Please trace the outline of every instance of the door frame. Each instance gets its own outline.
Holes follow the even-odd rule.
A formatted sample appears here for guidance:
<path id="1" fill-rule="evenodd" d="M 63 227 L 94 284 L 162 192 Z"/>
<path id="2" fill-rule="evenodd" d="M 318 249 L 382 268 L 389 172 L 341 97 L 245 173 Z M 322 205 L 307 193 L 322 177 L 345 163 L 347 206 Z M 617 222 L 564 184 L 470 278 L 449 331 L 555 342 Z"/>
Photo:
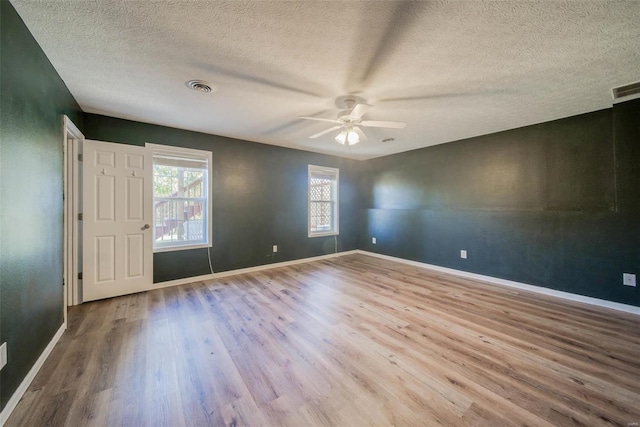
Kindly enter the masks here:
<path id="1" fill-rule="evenodd" d="M 63 115 L 63 141 L 62 145 L 63 151 L 63 296 L 64 318 L 65 326 L 67 321 L 67 307 L 79 304 L 78 297 L 78 276 L 79 268 L 78 264 L 79 244 L 78 222 L 79 190 L 78 184 L 79 176 L 78 159 L 80 142 L 85 137 L 68 116 Z"/>

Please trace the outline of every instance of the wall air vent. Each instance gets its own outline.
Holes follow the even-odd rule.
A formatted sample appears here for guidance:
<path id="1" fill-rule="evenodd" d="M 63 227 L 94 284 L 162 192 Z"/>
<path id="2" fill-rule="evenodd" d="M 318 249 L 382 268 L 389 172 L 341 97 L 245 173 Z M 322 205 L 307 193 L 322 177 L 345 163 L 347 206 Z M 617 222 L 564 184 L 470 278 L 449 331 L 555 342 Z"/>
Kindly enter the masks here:
<path id="1" fill-rule="evenodd" d="M 613 97 L 615 99 L 619 99 L 621 98 L 640 94 L 640 82 L 633 83 L 618 87 L 612 89 Z"/>

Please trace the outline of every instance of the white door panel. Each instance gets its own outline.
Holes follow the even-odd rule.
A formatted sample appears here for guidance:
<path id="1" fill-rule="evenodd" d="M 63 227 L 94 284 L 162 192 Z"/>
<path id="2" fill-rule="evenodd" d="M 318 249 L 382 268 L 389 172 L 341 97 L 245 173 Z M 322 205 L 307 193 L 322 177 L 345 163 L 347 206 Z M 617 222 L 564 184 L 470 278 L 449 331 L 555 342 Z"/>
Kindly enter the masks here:
<path id="1" fill-rule="evenodd" d="M 145 154 L 145 148 L 127 145 L 85 140 L 83 146 L 83 261 L 83 300 L 88 301 L 132 293 L 152 289 L 152 230 L 149 225 L 152 224 L 152 198 L 151 192 L 152 166 L 152 158 Z"/>

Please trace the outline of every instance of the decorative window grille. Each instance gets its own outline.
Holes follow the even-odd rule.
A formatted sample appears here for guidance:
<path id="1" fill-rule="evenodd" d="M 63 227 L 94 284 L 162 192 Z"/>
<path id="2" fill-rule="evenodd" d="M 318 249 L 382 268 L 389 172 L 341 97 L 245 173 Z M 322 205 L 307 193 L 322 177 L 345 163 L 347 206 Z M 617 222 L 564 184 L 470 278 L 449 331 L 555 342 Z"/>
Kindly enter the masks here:
<path id="1" fill-rule="evenodd" d="M 339 169 L 309 165 L 308 174 L 308 233 L 309 237 L 333 235 L 339 234 L 339 217 L 338 213 L 339 197 L 338 193 Z"/>
<path id="2" fill-rule="evenodd" d="M 154 252 L 162 251 L 211 246 L 210 198 L 209 182 L 211 163 L 211 153 L 206 151 L 157 146 L 153 145 L 153 187 L 154 209 Z"/>

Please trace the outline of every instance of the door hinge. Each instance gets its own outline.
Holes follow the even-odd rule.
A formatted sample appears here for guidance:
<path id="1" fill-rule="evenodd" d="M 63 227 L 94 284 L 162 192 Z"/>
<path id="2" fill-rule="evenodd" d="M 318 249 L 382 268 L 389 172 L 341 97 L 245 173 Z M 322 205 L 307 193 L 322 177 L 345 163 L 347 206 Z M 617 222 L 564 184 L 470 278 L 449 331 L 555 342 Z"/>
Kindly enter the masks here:
<path id="1" fill-rule="evenodd" d="M 83 220 L 83 213 L 79 213 L 78 216 L 78 220 Z"/>
<path id="2" fill-rule="evenodd" d="M 83 160 L 83 154 L 78 154 L 78 161 L 82 162 Z"/>
<path id="3" fill-rule="evenodd" d="M 78 274 L 78 280 L 82 280 L 83 278 L 83 274 L 84 273 L 80 272 Z"/>

